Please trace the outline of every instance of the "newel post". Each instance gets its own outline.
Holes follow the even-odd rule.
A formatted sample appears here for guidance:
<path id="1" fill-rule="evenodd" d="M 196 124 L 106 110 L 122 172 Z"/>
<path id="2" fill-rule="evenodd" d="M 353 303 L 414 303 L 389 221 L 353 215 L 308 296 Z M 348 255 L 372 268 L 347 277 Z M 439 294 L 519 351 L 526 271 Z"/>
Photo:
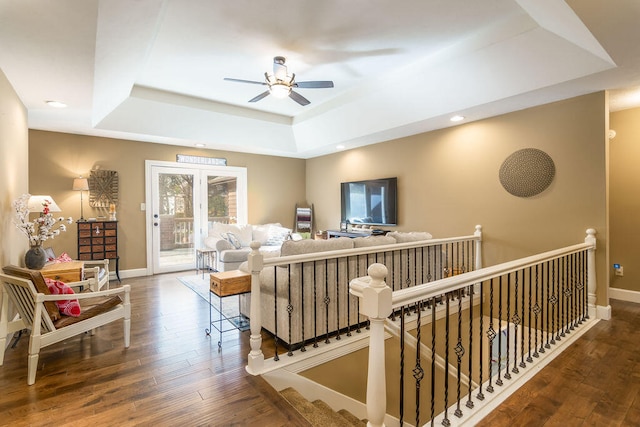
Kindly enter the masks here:
<path id="1" fill-rule="evenodd" d="M 476 225 L 474 235 L 477 239 L 475 242 L 475 270 L 480 270 L 482 267 L 482 225 Z"/>
<path id="2" fill-rule="evenodd" d="M 259 275 L 263 267 L 263 255 L 259 252 L 260 242 L 254 241 L 250 243 L 251 251 L 248 257 L 248 267 L 251 274 L 250 326 L 250 346 L 251 350 L 248 356 L 247 372 L 256 375 L 262 372 L 264 362 L 264 356 L 261 350 L 262 339 L 261 336 L 261 292 Z"/>
<path id="3" fill-rule="evenodd" d="M 588 249 L 587 258 L 587 278 L 588 300 L 588 316 L 595 319 L 597 315 L 596 302 L 597 281 L 596 278 L 596 259 L 595 255 L 596 247 L 596 229 L 588 229 L 586 238 L 584 242 L 592 246 Z"/>
<path id="4" fill-rule="evenodd" d="M 392 290 L 386 284 L 384 280 L 388 273 L 387 269 L 383 264 L 375 263 L 368 268 L 369 276 L 352 280 L 350 284 L 350 293 L 360 298 L 360 313 L 368 317 L 370 321 L 370 335 L 366 403 L 367 409 L 368 427 L 384 427 L 384 419 L 386 412 L 386 395 L 384 325 L 385 319 L 392 313 Z"/>

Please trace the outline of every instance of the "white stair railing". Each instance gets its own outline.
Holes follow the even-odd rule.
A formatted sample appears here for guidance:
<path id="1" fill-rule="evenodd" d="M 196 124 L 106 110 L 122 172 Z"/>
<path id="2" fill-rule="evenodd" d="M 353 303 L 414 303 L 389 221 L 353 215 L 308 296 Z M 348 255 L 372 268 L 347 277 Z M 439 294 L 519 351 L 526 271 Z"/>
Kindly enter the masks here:
<path id="1" fill-rule="evenodd" d="M 461 360 L 468 348 L 463 347 L 466 341 L 471 348 L 471 336 L 461 341 L 461 313 L 456 314 L 459 327 L 451 329 L 458 334 L 457 346 L 449 347 L 449 323 L 447 315 L 446 334 L 445 355 L 444 390 L 444 410 L 434 414 L 434 393 L 436 381 L 432 376 L 431 419 L 442 425 L 471 425 L 483 417 L 536 372 L 553 358 L 595 323 L 596 299 L 595 251 L 596 247 L 595 230 L 589 229 L 584 243 L 447 278 L 430 283 L 392 292 L 384 281 L 389 271 L 381 264 L 371 264 L 368 276 L 352 280 L 349 291 L 361 300 L 360 311 L 371 319 L 371 326 L 367 391 L 367 416 L 371 427 L 384 426 L 386 407 L 386 387 L 384 349 L 384 318 L 399 309 L 403 314 L 406 307 L 421 307 L 424 302 L 434 308 L 444 298 L 448 316 L 450 299 L 456 292 L 460 301 L 461 290 L 468 290 L 469 294 L 479 293 L 481 302 L 478 307 L 481 320 L 485 303 L 491 308 L 484 316 L 496 316 L 493 301 L 495 288 L 499 294 L 500 307 L 497 313 L 498 325 L 506 324 L 506 366 L 502 365 L 502 349 L 498 350 L 498 366 L 492 366 L 489 352 L 489 360 L 484 360 L 482 347 L 487 335 L 491 350 L 495 336 L 502 334 L 502 328 L 495 333 L 492 320 L 486 329 L 480 319 L 480 328 L 473 331 L 479 338 L 479 384 L 467 385 L 468 397 L 466 404 L 461 406 Z M 449 375 L 457 376 L 457 403 L 448 405 L 449 395 Z M 457 370 L 449 371 L 449 354 L 457 355 Z M 528 315 L 526 330 L 529 335 L 528 354 L 525 364 L 525 319 Z M 472 355 L 467 355 L 471 372 L 466 372 L 472 380 L 477 373 L 471 369 Z M 414 370 L 418 395 L 422 375 Z M 416 425 L 422 425 L 419 405 L 416 409 Z M 432 337 L 436 336 L 435 319 L 431 319 Z M 506 292 L 506 317 L 502 309 L 503 297 Z M 511 293 L 511 278 L 514 278 L 515 299 Z M 515 352 L 511 371 L 509 350 Z M 490 373 L 488 380 L 483 375 L 483 364 Z M 434 337 L 431 351 L 435 354 L 436 341 Z M 515 333 L 509 336 L 510 326 L 515 326 Z M 505 293 L 503 289 L 503 277 L 508 285 Z M 525 288 L 530 298 L 525 305 Z M 449 412 L 455 407 L 452 413 L 458 418 L 449 418 Z M 510 304 L 513 300 L 515 307 L 512 316 Z M 522 361 L 517 365 L 518 348 Z M 493 379 L 493 368 L 497 372 L 497 379 Z M 400 425 L 404 421 L 401 408 Z M 534 333 L 535 345 L 530 342 Z M 499 281 L 499 287 L 494 285 L 494 280 Z M 518 293 L 519 279 L 521 287 Z"/>

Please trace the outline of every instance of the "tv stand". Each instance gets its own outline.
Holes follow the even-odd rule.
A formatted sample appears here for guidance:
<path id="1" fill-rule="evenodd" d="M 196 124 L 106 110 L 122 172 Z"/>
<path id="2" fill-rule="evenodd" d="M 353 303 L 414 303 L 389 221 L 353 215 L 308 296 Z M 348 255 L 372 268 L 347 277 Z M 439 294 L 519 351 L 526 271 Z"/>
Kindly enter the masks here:
<path id="1" fill-rule="evenodd" d="M 334 230 L 327 230 L 327 238 L 346 237 L 352 238 L 361 237 L 365 237 L 373 235 L 385 235 L 388 231 L 378 230 L 346 231 Z"/>

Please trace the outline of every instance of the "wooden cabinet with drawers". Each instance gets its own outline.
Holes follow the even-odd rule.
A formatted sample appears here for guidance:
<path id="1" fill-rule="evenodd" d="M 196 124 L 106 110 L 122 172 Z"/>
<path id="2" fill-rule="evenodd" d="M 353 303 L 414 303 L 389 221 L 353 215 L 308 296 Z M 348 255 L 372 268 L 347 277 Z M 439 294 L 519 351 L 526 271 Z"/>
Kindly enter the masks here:
<path id="1" fill-rule="evenodd" d="M 117 221 L 91 221 L 77 222 L 78 234 L 78 260 L 95 260 L 112 259 L 116 261 L 116 274 L 119 280 L 119 260 L 117 242 L 118 232 L 117 225 Z"/>

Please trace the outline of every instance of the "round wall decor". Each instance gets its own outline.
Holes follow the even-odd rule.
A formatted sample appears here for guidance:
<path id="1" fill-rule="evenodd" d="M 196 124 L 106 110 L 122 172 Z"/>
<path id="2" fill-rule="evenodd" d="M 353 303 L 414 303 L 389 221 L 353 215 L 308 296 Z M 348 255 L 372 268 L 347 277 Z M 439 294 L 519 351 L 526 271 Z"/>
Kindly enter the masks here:
<path id="1" fill-rule="evenodd" d="M 500 168 L 499 175 L 500 182 L 507 192 L 515 196 L 522 197 L 530 197 L 538 194 L 545 190 L 551 183 L 555 175 L 555 166 L 553 161 L 547 153 L 538 149 L 531 148 L 527 148 L 516 151 L 505 159 Z"/>

